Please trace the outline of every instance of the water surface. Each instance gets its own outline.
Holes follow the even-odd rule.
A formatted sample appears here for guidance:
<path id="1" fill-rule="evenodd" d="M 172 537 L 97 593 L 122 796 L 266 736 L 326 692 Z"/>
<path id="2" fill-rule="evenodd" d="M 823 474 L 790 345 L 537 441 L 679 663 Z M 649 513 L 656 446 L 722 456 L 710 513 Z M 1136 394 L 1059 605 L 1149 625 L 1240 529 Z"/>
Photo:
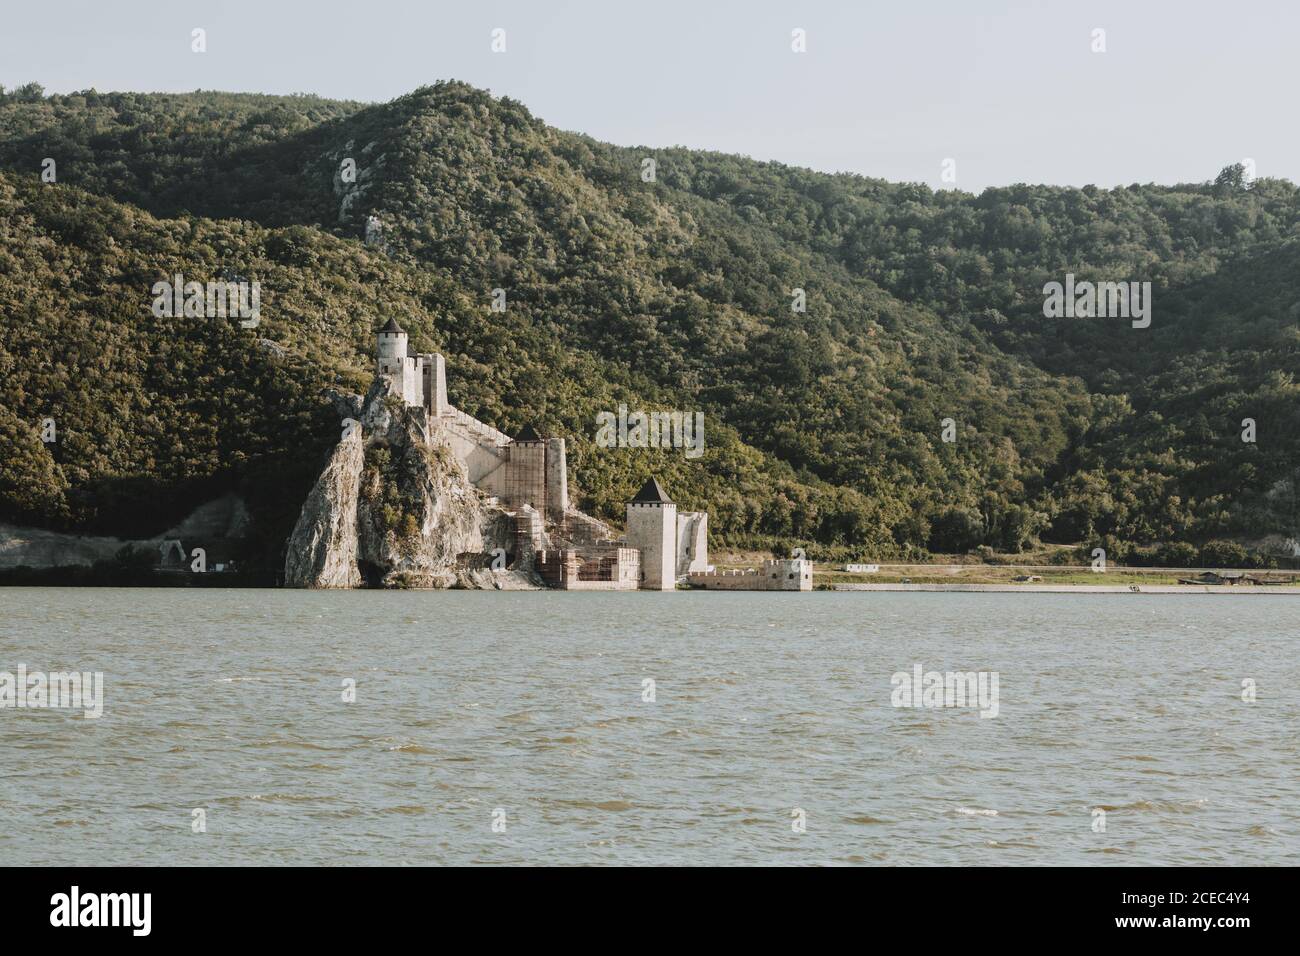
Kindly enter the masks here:
<path id="1" fill-rule="evenodd" d="M 0 709 L 0 860 L 7 864 L 1113 864 L 1300 864 L 1300 735 L 1298 729 L 1300 599 L 1283 596 L 852 593 L 530 593 L 0 588 L 0 669 L 104 671 L 105 713 L 97 721 L 69 711 Z M 890 677 L 918 663 L 927 669 L 999 672 L 999 715 L 986 720 L 974 709 L 893 708 Z M 192 833 L 193 809 L 205 809 L 207 833 Z M 1256 681 L 1257 700 L 1241 700 L 1243 679 Z M 356 702 L 342 701 L 344 679 L 355 680 Z M 806 814 L 806 833 L 792 830 L 796 808 Z M 1105 808 L 1105 832 L 1096 832 L 1095 808 Z M 655 702 L 643 701 L 646 679 L 654 680 Z M 492 829 L 496 810 L 504 811 L 505 832 Z"/>

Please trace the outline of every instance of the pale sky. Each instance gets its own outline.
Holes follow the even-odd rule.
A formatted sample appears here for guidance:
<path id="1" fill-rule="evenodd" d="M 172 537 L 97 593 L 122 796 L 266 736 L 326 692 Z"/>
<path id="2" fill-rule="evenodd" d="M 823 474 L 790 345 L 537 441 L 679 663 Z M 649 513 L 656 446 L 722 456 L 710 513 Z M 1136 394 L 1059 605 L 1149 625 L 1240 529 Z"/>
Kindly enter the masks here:
<path id="1" fill-rule="evenodd" d="M 681 0 L 483 0 L 303 0 L 7 0 L 0 22 L 0 82 L 9 88 L 34 80 L 53 93 L 79 90 L 300 92 L 382 102 L 439 79 L 458 79 L 519 100 L 547 123 L 625 146 L 708 148 L 827 171 L 846 171 L 940 187 L 943 160 L 955 159 L 956 187 L 971 191 L 1018 182 L 1104 186 L 1205 181 L 1229 163 L 1252 158 L 1258 175 L 1300 180 L 1300 129 L 1291 104 L 1300 76 L 1300 2 L 1225 3 L 1196 0 L 919 0 L 808 2 Z M 191 30 L 207 30 L 207 53 L 191 52 Z M 505 29 L 506 53 L 492 53 L 492 30 Z M 794 29 L 806 30 L 807 53 L 791 51 Z M 1105 52 L 1092 52 L 1096 29 L 1104 30 Z"/>

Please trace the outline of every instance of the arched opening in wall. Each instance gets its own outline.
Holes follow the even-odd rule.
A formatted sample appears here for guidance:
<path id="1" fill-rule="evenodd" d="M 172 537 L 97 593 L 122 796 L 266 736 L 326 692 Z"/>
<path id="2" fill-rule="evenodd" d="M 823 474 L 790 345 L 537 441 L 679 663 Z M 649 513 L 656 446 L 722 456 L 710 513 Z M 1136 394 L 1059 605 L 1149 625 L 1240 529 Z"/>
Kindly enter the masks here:
<path id="1" fill-rule="evenodd" d="M 364 586 L 373 588 L 382 587 L 384 574 L 382 568 L 372 562 L 366 561 L 358 561 L 358 569 L 361 575 Z"/>

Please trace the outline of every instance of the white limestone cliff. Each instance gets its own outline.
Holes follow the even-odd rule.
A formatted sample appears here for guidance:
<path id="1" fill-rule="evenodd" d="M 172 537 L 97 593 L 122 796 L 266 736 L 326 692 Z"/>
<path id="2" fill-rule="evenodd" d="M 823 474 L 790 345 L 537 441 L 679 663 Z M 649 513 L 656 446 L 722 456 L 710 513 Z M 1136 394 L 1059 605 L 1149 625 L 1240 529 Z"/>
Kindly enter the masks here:
<path id="1" fill-rule="evenodd" d="M 286 547 L 285 584 L 291 587 L 322 588 L 386 587 L 515 589 L 539 586 L 526 561 L 518 570 L 490 570 L 493 549 L 511 549 L 511 522 L 503 510 L 490 506 L 469 481 L 463 464 L 452 452 L 439 422 L 387 395 L 378 381 L 363 402 L 359 429 L 340 441 L 307 499 Z"/>

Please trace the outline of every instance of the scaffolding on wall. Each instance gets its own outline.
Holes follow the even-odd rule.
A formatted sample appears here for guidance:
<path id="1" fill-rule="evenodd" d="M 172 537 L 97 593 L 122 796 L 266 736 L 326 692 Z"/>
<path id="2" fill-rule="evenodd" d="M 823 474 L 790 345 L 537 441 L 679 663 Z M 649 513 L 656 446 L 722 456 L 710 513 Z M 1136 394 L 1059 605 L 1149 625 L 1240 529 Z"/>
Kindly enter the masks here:
<path id="1" fill-rule="evenodd" d="M 506 499 L 509 507 L 514 508 L 530 505 L 542 513 L 546 514 L 545 451 L 544 443 L 515 441 L 510 446 L 506 475 Z"/>

